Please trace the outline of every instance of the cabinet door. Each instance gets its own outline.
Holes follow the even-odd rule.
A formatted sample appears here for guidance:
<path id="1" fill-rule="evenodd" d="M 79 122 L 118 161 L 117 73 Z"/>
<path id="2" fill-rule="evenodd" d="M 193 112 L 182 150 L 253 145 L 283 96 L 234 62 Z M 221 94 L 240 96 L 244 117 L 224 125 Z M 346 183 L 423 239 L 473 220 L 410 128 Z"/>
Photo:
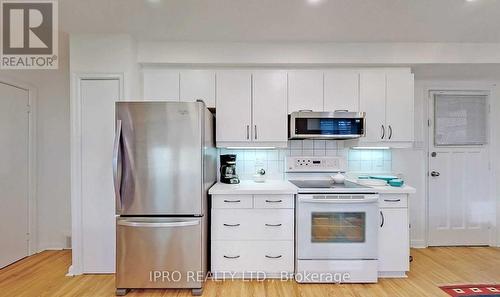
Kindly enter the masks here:
<path id="1" fill-rule="evenodd" d="M 288 71 L 288 113 L 301 110 L 323 111 L 323 71 L 307 70 Z"/>
<path id="2" fill-rule="evenodd" d="M 327 111 L 343 110 L 354 111 L 359 111 L 359 74 L 357 71 L 347 70 L 336 70 L 324 72 L 324 110 Z"/>
<path id="3" fill-rule="evenodd" d="M 143 72 L 143 94 L 144 100 L 149 101 L 153 100 L 170 101 L 179 101 L 179 71 L 175 70 L 157 69 L 145 69 Z"/>
<path id="4" fill-rule="evenodd" d="M 286 72 L 280 71 L 261 71 L 253 73 L 253 120 L 252 135 L 254 141 L 263 142 L 287 142 L 287 79 Z"/>
<path id="5" fill-rule="evenodd" d="M 215 72 L 210 70 L 186 70 L 180 72 L 180 101 L 184 101 L 188 102 L 195 101 L 198 99 L 202 99 L 206 103 L 207 107 L 215 108 Z"/>
<path id="6" fill-rule="evenodd" d="M 382 225 L 379 230 L 379 271 L 390 271 L 394 272 L 401 271 L 409 271 L 409 233 L 408 212 L 408 208 L 380 208 Z"/>
<path id="7" fill-rule="evenodd" d="M 381 71 L 364 71 L 360 73 L 360 112 L 366 112 L 366 137 L 360 140 L 370 142 L 379 142 L 385 140 L 387 137 L 387 128 L 385 124 L 385 113 L 386 83 L 385 72 Z"/>
<path id="8" fill-rule="evenodd" d="M 216 122 L 216 132 L 217 142 L 247 142 L 251 141 L 251 73 L 246 71 L 230 71 L 225 71 L 217 72 L 216 77 L 216 88 L 217 92 L 216 103 L 217 107 Z"/>
<path id="9" fill-rule="evenodd" d="M 386 114 L 386 120 L 388 132 L 387 140 L 391 141 L 413 141 L 414 137 L 414 81 L 413 74 L 409 73 L 406 71 L 395 71 L 386 73 L 387 81 Z"/>

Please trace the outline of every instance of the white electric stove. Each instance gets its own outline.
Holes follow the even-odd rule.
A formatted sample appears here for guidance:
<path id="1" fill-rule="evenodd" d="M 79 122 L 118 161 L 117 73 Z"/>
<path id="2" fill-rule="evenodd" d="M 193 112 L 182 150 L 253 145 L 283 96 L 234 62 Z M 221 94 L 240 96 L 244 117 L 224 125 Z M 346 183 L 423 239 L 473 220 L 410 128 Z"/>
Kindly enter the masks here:
<path id="1" fill-rule="evenodd" d="M 378 270 L 377 232 L 380 218 L 378 206 L 378 194 L 374 189 L 348 181 L 340 184 L 333 183 L 331 176 L 338 172 L 345 172 L 345 160 L 339 157 L 288 157 L 287 162 L 287 179 L 299 188 L 296 200 L 296 281 L 303 283 L 370 283 L 377 282 Z"/>

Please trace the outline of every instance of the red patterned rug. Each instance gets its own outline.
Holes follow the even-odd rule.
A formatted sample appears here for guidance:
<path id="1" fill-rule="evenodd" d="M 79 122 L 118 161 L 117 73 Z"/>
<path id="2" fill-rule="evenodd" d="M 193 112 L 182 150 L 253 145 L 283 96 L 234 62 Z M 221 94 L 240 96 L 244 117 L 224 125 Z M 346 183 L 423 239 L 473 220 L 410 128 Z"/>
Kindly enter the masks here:
<path id="1" fill-rule="evenodd" d="M 495 296 L 500 297 L 500 285 L 476 284 L 474 285 L 459 285 L 441 286 L 440 288 L 444 291 L 451 296 L 456 297 L 463 296 L 461 297 L 472 296 L 476 296 L 474 297 L 483 296 L 490 296 L 488 297 Z"/>

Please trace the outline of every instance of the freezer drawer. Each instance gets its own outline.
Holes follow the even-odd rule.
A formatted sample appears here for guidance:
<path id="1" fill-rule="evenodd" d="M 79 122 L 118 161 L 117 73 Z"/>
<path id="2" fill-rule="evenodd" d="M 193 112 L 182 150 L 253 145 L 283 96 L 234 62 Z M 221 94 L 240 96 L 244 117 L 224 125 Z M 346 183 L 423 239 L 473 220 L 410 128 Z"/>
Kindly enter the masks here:
<path id="1" fill-rule="evenodd" d="M 117 217 L 117 234 L 116 287 L 120 289 L 137 288 L 202 288 L 206 266 L 203 262 L 206 261 L 202 250 L 207 248 L 203 243 L 203 234 L 204 222 L 203 218 L 187 218 Z"/>

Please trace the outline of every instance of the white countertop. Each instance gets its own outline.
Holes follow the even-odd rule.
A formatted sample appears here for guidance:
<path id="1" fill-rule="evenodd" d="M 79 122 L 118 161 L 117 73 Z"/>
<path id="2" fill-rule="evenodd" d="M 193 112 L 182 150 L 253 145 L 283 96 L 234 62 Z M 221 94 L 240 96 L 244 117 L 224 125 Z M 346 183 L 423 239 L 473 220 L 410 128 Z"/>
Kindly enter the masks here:
<path id="1" fill-rule="evenodd" d="M 403 185 L 402 187 L 384 186 L 378 186 L 376 187 L 372 186 L 371 188 L 375 189 L 378 193 L 383 194 L 412 194 L 416 193 L 416 189 L 412 187 L 407 185 Z"/>
<path id="2" fill-rule="evenodd" d="M 238 184 L 227 184 L 218 182 L 209 189 L 209 194 L 260 194 L 297 194 L 297 187 L 288 181 L 274 180 L 269 180 L 262 183 L 257 183 L 251 180 L 243 180 Z M 416 189 L 407 185 L 401 187 L 383 186 L 371 187 L 377 192 L 383 194 L 411 194 L 416 193 Z"/>
<path id="3" fill-rule="evenodd" d="M 268 180 L 262 183 L 257 183 L 251 180 L 243 180 L 238 184 L 227 184 L 218 182 L 213 186 L 209 189 L 209 194 L 297 194 L 297 187 L 289 182 L 282 180 Z"/>

